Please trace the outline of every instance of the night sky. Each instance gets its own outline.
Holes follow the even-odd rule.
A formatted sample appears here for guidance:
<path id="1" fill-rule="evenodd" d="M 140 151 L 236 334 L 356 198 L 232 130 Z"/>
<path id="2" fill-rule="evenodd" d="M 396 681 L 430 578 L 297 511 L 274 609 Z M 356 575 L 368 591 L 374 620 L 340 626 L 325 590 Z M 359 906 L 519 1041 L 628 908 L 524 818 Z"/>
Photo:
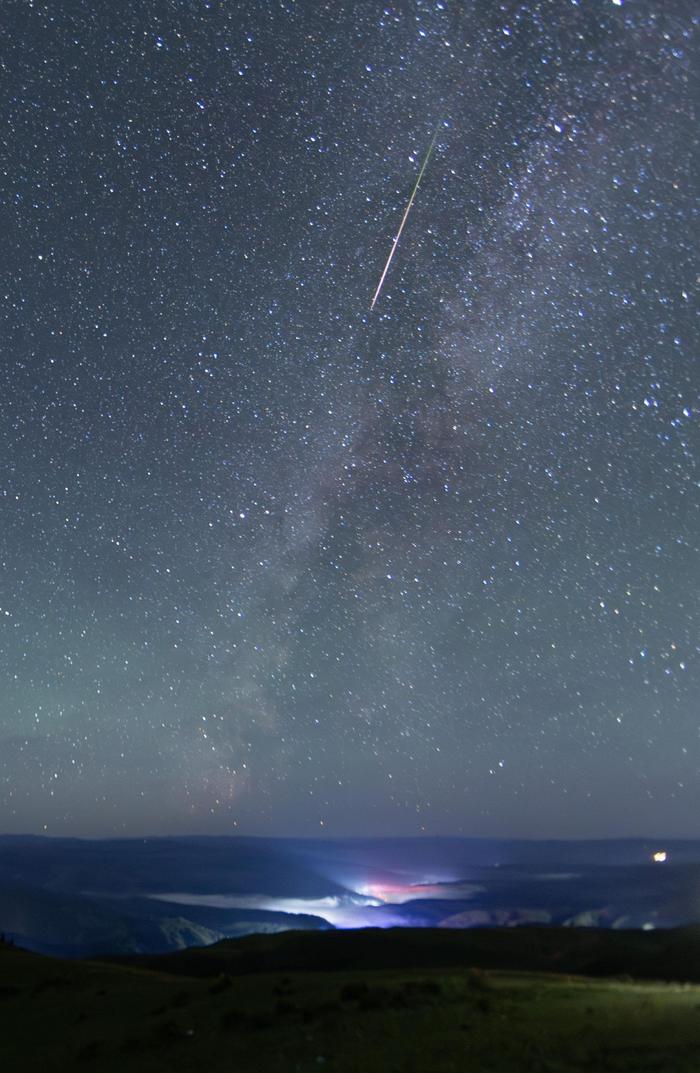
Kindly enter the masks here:
<path id="1" fill-rule="evenodd" d="M 697 296 L 693 48 L 700 17 L 693 0 L 406 0 L 400 3 L 298 0 L 5 0 L 2 7 L 0 482 L 0 830 L 59 834 L 253 833 L 286 835 L 451 834 L 521 836 L 696 835 L 700 801 L 700 672 Z M 434 130 L 435 146 L 374 312 L 369 305 Z"/>

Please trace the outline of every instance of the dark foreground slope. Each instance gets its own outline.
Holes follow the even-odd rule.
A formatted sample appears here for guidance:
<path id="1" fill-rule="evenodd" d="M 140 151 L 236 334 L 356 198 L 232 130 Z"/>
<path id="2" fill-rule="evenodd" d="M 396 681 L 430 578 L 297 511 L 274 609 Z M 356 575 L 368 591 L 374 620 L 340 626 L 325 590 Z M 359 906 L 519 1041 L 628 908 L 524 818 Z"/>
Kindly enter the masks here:
<path id="1" fill-rule="evenodd" d="M 286 1073 L 323 1070 L 337 1073 L 551 1073 L 623 1071 L 630 1073 L 697 1073 L 700 1066 L 700 987 L 691 984 L 574 977 L 568 975 L 479 969 L 466 963 L 460 934 L 423 931 L 418 935 L 407 931 L 281 935 L 228 943 L 200 952 L 196 977 L 182 974 L 195 968 L 194 951 L 165 959 L 180 975 L 125 964 L 61 961 L 0 947 L 0 1066 L 4 1072 L 90 1070 L 95 1072 L 204 1070 L 208 1073 Z M 499 932 L 471 933 L 473 954 L 503 959 Z M 266 958 L 235 963 L 234 951 L 241 946 L 245 958 L 256 943 Z M 434 964 L 430 964 L 430 942 L 456 945 L 450 961 L 447 944 L 436 946 Z M 503 936 L 518 939 L 526 932 L 512 930 Z M 222 964 L 234 972 L 219 973 Z"/>
<path id="2" fill-rule="evenodd" d="M 370 929 L 310 933 L 291 931 L 275 935 L 255 935 L 164 955 L 111 959 L 125 965 L 196 977 L 235 976 L 267 972 L 325 971 L 372 971 L 382 969 L 462 969 L 467 967 L 528 972 L 552 972 L 597 976 L 616 976 L 700 983 L 700 926 L 651 932 L 539 927 L 450 930 L 421 928 Z"/>

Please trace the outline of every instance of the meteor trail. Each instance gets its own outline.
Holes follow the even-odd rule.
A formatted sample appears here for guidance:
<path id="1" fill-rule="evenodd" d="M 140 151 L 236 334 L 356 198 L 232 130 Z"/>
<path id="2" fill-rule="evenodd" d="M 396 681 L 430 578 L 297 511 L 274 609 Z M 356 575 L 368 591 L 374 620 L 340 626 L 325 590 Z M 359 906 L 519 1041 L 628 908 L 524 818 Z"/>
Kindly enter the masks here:
<path id="1" fill-rule="evenodd" d="M 417 179 L 403 215 L 400 225 L 393 243 L 386 263 L 370 305 L 370 311 L 373 310 L 378 298 L 393 257 L 397 247 L 405 224 L 409 214 L 419 186 L 435 144 L 440 125 L 439 123 L 435 131 L 419 172 Z"/>

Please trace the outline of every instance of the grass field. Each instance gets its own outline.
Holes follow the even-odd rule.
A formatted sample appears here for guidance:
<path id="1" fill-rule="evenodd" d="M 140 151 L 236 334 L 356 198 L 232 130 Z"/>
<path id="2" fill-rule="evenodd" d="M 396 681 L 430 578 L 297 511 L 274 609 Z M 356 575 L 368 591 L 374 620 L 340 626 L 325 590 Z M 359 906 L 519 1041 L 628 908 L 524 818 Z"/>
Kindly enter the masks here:
<path id="1" fill-rule="evenodd" d="M 10 948 L 0 951 L 0 1068 L 3 1072 L 72 1070 L 113 1071 L 197 1070 L 248 1073 L 319 1071 L 326 1073 L 554 1073 L 625 1071 L 629 1073 L 698 1073 L 700 1069 L 700 986 L 685 984 L 644 983 L 474 969 L 371 969 L 367 971 L 268 972 L 191 978 L 122 965 L 49 960 Z"/>

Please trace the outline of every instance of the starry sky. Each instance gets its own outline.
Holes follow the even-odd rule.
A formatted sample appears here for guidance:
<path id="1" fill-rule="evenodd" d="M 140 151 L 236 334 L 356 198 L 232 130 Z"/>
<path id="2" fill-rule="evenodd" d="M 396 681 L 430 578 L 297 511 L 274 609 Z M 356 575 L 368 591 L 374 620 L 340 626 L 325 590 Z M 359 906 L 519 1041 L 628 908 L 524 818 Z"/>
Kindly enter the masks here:
<path id="1" fill-rule="evenodd" d="M 691 65 L 700 16 L 692 0 L 404 0 L 385 4 L 368 0 L 4 0 L 2 16 L 0 479 L 0 829 L 53 834 L 238 833 L 282 835 L 453 834 L 520 837 L 696 834 L 700 803 L 698 398 L 694 84 Z M 368 308 L 433 132 L 436 143 L 375 310 Z"/>

